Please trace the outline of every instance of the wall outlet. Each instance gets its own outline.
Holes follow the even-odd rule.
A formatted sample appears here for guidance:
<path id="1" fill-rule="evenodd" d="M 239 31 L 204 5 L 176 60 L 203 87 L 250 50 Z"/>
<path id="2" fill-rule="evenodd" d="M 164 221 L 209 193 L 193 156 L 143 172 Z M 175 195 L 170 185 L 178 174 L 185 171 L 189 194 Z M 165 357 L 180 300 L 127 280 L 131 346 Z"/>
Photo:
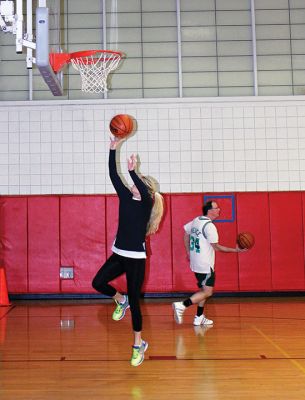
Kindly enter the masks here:
<path id="1" fill-rule="evenodd" d="M 60 270 L 60 279 L 74 279 L 74 267 L 61 267 Z"/>

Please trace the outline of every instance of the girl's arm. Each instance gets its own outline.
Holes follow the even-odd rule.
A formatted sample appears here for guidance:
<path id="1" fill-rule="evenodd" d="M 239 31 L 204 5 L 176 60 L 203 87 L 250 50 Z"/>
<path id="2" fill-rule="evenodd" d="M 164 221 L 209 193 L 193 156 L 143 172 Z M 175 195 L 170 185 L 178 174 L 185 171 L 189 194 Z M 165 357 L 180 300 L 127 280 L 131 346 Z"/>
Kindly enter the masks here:
<path id="1" fill-rule="evenodd" d="M 111 138 L 110 144 L 109 161 L 109 175 L 114 188 L 119 196 L 130 194 L 131 196 L 131 193 L 127 187 L 125 186 L 117 172 L 116 157 L 116 149 L 119 144 L 123 141 L 123 139 Z"/>
<path id="2" fill-rule="evenodd" d="M 151 196 L 149 192 L 147 187 L 135 171 L 137 163 L 137 159 L 134 153 L 129 157 L 128 162 L 128 167 L 129 173 L 135 185 L 139 191 L 142 200 L 151 200 Z"/>

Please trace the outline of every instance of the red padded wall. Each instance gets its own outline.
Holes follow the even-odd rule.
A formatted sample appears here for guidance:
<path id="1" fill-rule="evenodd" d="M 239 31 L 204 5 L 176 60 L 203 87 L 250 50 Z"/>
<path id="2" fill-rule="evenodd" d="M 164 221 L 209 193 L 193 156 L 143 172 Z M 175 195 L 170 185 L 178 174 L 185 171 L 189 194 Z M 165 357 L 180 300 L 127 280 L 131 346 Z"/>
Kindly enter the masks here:
<path id="1" fill-rule="evenodd" d="M 118 218 L 119 200 L 117 195 L 111 195 L 106 197 L 106 219 L 107 223 L 106 236 L 106 242 L 107 244 L 106 249 L 107 259 L 112 253 L 111 248 L 113 244 L 116 235 L 118 224 Z M 119 291 L 123 291 L 126 292 L 126 280 L 124 275 L 112 281 L 113 286 Z"/>
<path id="2" fill-rule="evenodd" d="M 159 230 L 156 234 L 150 236 L 147 242 L 147 250 L 148 256 L 146 262 L 146 266 L 145 281 L 143 287 L 143 292 L 170 292 L 172 289 L 172 251 L 171 247 L 172 243 L 171 230 L 171 217 L 170 213 L 171 207 L 171 199 L 169 195 L 164 195 L 165 207 L 165 212 L 163 220 Z"/>
<path id="3" fill-rule="evenodd" d="M 106 237 L 105 233 L 106 229 L 105 222 L 105 196 L 62 196 L 60 202 L 60 206 L 61 266 L 74 266 L 74 280 L 61 280 L 61 292 L 87 293 L 89 292 L 96 293 L 92 287 L 91 282 L 97 271 L 104 262 L 106 258 Z"/>
<path id="4" fill-rule="evenodd" d="M 29 292 L 44 293 L 58 293 L 60 288 L 59 281 L 59 267 L 60 263 L 59 254 L 59 197 L 28 197 L 28 264 Z"/>
<path id="5" fill-rule="evenodd" d="M 239 270 L 239 289 L 242 291 L 268 291 L 272 290 L 271 275 L 270 236 L 269 211 L 269 198 L 267 193 L 237 193 L 236 200 L 237 227 L 238 232 L 251 232 L 255 238 L 255 246 L 247 252 L 238 254 Z"/>
<path id="6" fill-rule="evenodd" d="M 119 200 L 117 196 L 118 195 L 111 195 L 106 197 L 106 219 L 107 223 L 106 238 L 107 246 L 106 250 L 107 258 L 112 254 L 111 248 L 113 244 L 116 235 L 118 224 L 118 216 Z"/>
<path id="7" fill-rule="evenodd" d="M 270 221 L 271 254 L 272 276 L 272 290 L 304 290 L 304 250 L 303 246 L 304 242 L 302 193 L 296 192 L 277 192 L 275 193 L 269 193 Z"/>
<path id="8" fill-rule="evenodd" d="M 27 293 L 28 291 L 27 249 L 27 197 L 3 197 L 0 201 L 0 223 L 1 257 L 1 261 L 5 267 L 8 287 L 8 291 L 12 293 Z"/>
<path id="9" fill-rule="evenodd" d="M 197 287 L 193 272 L 190 270 L 189 263 L 187 259 L 183 241 L 184 233 L 183 225 L 195 218 L 198 215 L 202 214 L 203 194 L 176 194 L 171 196 L 171 215 L 172 235 L 173 271 L 173 291 L 195 291 Z"/>
<path id="10" fill-rule="evenodd" d="M 227 247 L 235 248 L 236 244 L 236 220 L 234 216 L 234 210 L 235 196 L 227 194 L 218 194 L 214 193 L 206 195 L 211 197 L 207 200 L 215 200 L 220 208 L 220 217 L 214 221 L 218 231 L 219 239 L 219 244 L 223 245 Z M 216 278 L 215 291 L 237 291 L 239 286 L 237 255 L 236 253 L 230 253 L 216 252 L 215 259 L 215 266 Z M 219 222 L 223 220 L 226 222 Z"/>
<path id="11" fill-rule="evenodd" d="M 0 198 L 0 237 L 1 243 L 0 258 L 6 269 L 9 293 L 96 293 L 91 286 L 92 279 L 97 271 L 111 253 L 111 247 L 116 233 L 118 213 L 118 199 L 116 195 L 97 196 L 8 196 Z M 304 273 L 304 254 L 305 194 L 301 192 L 275 192 L 271 193 L 236 193 L 236 222 L 216 222 L 221 244 L 233 247 L 235 243 L 237 232 L 250 231 L 255 235 L 256 241 L 255 247 L 248 252 L 237 255 L 216 253 L 216 291 L 284 291 L 305 290 Z M 143 292 L 192 292 L 196 290 L 196 283 L 186 258 L 183 241 L 183 225 L 201 213 L 203 193 L 194 194 L 165 194 L 166 214 L 160 230 L 156 235 L 151 236 L 148 242 L 148 257 L 146 275 Z M 59 280 L 59 266 L 74 266 L 75 280 Z M 212 194 L 222 209 L 221 217 L 229 218 L 230 207 L 226 199 L 218 199 L 216 194 Z M 121 277 L 114 283 L 119 290 L 125 290 L 125 277 Z"/>
<path id="12" fill-rule="evenodd" d="M 304 262 L 305 264 L 305 192 L 302 192 L 302 215 L 303 231 L 303 246 L 304 258 Z M 304 264 L 304 269 L 305 269 L 305 265 Z"/>

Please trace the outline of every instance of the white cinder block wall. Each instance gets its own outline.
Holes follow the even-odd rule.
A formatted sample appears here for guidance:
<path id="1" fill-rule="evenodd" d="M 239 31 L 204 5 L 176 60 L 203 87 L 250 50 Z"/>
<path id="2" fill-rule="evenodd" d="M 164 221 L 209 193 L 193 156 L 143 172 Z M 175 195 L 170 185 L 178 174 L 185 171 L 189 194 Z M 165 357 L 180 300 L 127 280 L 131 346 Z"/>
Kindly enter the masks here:
<path id="1" fill-rule="evenodd" d="M 139 153 L 142 173 L 154 176 L 159 181 L 161 192 L 181 192 L 283 191 L 305 189 L 305 96 L 295 97 L 197 98 L 187 99 L 112 100 L 1 102 L 0 115 L 0 195 L 48 194 L 101 194 L 114 192 L 108 176 L 109 121 L 115 114 L 124 113 L 132 115 L 137 121 L 137 132 L 121 147 L 120 156 L 122 174 L 128 179 L 126 164 L 127 156 L 132 153 Z"/>

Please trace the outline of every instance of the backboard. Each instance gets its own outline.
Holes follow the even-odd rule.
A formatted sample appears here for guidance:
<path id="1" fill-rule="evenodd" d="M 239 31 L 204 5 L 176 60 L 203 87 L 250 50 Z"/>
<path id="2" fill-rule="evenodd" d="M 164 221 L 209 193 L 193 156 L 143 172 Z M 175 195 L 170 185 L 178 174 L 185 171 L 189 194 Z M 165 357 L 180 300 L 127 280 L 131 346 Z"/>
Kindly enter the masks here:
<path id="1" fill-rule="evenodd" d="M 61 72 L 55 73 L 50 65 L 49 56 L 50 53 L 61 53 L 61 4 L 60 0 L 47 0 L 45 1 L 39 1 L 35 12 L 36 18 L 36 63 L 41 75 L 50 89 L 54 96 L 61 96 L 63 93 L 62 81 L 63 73 Z"/>

